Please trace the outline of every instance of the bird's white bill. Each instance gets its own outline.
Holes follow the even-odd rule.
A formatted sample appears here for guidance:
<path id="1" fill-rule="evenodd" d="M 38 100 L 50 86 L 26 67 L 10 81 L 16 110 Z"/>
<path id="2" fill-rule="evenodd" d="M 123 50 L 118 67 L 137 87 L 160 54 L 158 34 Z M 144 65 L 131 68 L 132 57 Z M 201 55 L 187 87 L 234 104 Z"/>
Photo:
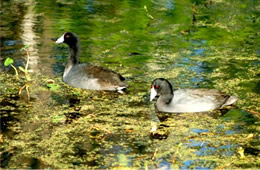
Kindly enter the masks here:
<path id="1" fill-rule="evenodd" d="M 56 43 L 58 43 L 59 44 L 64 42 L 64 34 L 59 38 L 57 39 Z"/>
<path id="2" fill-rule="evenodd" d="M 150 97 L 150 101 L 151 101 L 156 97 L 157 93 L 154 88 L 153 86 L 151 89 Z"/>

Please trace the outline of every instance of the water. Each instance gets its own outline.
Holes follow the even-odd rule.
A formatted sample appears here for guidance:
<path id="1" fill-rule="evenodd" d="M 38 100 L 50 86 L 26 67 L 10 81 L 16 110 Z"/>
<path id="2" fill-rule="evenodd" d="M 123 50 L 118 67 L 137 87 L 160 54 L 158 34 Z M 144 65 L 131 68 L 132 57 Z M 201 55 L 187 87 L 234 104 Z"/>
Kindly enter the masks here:
<path id="1" fill-rule="evenodd" d="M 170 0 L 148 1 L 136 1 L 130 0 L 112 1 L 72 1 L 62 0 L 22 1 L 1 1 L 0 67 L 1 71 L 0 81 L 1 145 L 1 168 L 122 168 L 126 167 L 137 168 L 194 168 L 201 169 L 224 168 L 260 168 L 256 158 L 259 154 L 259 99 L 259 18 L 259 1 L 220 1 L 216 2 L 206 1 L 176 1 Z M 151 116 L 154 112 L 154 107 L 149 101 L 148 93 L 152 80 L 159 77 L 168 78 L 176 88 L 214 88 L 239 97 L 235 107 L 206 113 L 188 114 L 157 114 L 161 122 L 157 132 L 153 137 L 150 133 L 151 125 Z M 125 77 L 130 87 L 126 95 L 107 92 L 99 92 L 72 88 L 63 83 L 61 78 L 68 54 L 66 45 L 56 45 L 54 40 L 68 30 L 77 33 L 81 40 L 81 62 L 90 62 L 117 71 Z M 6 57 L 14 58 L 14 67 L 24 66 L 26 62 L 26 53 L 20 50 L 24 45 L 29 45 L 30 57 L 29 70 L 33 80 L 29 88 L 31 98 L 28 103 L 26 91 L 22 91 L 21 98 L 17 94 L 17 90 L 25 84 L 25 78 L 15 79 L 13 68 L 2 65 Z M 54 82 L 52 89 L 47 82 Z M 23 73 L 19 70 L 19 76 L 23 78 Z"/>

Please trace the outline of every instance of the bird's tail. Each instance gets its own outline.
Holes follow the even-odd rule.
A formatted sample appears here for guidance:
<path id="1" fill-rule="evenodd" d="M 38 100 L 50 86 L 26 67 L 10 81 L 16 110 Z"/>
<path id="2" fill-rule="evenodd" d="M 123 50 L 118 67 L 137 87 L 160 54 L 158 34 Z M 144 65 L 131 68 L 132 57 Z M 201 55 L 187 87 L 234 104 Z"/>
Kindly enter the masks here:
<path id="1" fill-rule="evenodd" d="M 226 101 L 221 107 L 222 108 L 226 106 L 231 105 L 237 101 L 238 99 L 238 97 L 234 96 L 230 96 Z"/>
<path id="2" fill-rule="evenodd" d="M 121 94 L 124 94 L 126 90 L 127 87 L 125 86 L 121 86 L 117 88 L 117 92 Z"/>

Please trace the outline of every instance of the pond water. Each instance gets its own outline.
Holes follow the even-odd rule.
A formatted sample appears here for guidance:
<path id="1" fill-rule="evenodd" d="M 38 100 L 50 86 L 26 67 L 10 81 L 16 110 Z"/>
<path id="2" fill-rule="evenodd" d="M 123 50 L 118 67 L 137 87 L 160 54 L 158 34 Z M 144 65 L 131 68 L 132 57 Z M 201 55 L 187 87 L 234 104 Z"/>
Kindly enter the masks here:
<path id="1" fill-rule="evenodd" d="M 142 1 L 128 0 L 95 0 L 70 1 L 66 0 L 26 0 L 22 1 L 10 0 L 2 0 L 0 11 L 0 51 L 0 99 L 1 131 L 0 140 L 1 168 L 139 168 L 150 169 L 161 168 L 165 169 L 180 168 L 260 168 L 259 152 L 260 72 L 259 24 L 260 1 L 186 0 L 182 1 L 166 0 L 146 0 Z M 177 88 L 215 88 L 232 95 L 238 96 L 239 100 L 231 107 L 206 113 L 190 113 L 176 114 L 156 113 L 153 104 L 148 100 L 151 81 L 160 77 L 167 78 Z M 68 46 L 55 44 L 55 39 L 68 31 L 75 32 L 81 39 L 81 62 L 88 62 L 115 70 L 124 76 L 129 86 L 127 93 L 123 95 L 111 92 L 84 90 L 70 87 L 62 82 L 62 75 L 68 54 Z M 4 67 L 4 60 L 9 57 L 14 59 L 14 68 L 25 67 L 27 61 L 26 52 L 21 50 L 26 44 L 30 53 L 29 65 L 30 83 L 19 68 L 19 80 L 16 79 L 13 67 Z M 150 130 L 155 123 L 159 129 L 152 136 Z M 29 84 L 30 100 L 25 89 L 21 89 L 25 84 Z M 20 88 L 21 94 L 17 95 Z"/>

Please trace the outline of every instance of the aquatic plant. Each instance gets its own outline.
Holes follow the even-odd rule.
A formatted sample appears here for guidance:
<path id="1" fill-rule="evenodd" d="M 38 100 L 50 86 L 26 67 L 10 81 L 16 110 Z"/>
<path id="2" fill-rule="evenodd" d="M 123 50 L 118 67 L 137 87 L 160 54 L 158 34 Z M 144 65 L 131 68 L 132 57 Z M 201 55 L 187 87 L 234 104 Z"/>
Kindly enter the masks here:
<path id="1" fill-rule="evenodd" d="M 18 67 L 20 71 L 22 71 L 24 74 L 24 78 L 26 78 L 21 80 L 25 80 L 23 82 L 24 85 L 23 86 L 19 88 L 18 93 L 20 96 L 22 91 L 25 87 L 25 89 L 27 93 L 28 102 L 30 100 L 29 85 L 30 87 L 31 77 L 28 71 L 29 61 L 30 57 L 29 50 L 28 51 L 29 46 L 27 45 L 22 48 L 21 47 L 21 51 L 26 51 L 27 61 L 25 67 L 20 66 Z M 16 75 L 16 79 L 19 80 L 19 76 L 17 68 L 13 65 L 14 61 L 13 59 L 8 57 L 5 61 L 4 64 L 6 67 L 10 65 L 15 71 Z"/>
<path id="2" fill-rule="evenodd" d="M 7 68 L 9 65 L 15 70 L 16 75 L 16 79 L 19 79 L 18 74 L 18 72 L 15 66 L 13 65 L 14 61 L 13 59 L 8 57 L 8 59 L 7 57 L 4 63 L 4 64 Z"/>

